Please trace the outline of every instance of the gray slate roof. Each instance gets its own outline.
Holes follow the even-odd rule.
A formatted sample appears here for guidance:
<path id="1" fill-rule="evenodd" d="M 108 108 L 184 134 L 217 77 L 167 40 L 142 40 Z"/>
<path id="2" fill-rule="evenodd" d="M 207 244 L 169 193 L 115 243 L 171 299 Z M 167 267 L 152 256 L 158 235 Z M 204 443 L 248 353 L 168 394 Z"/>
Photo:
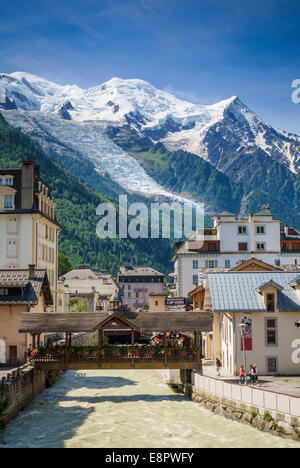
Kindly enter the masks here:
<path id="1" fill-rule="evenodd" d="M 46 270 L 42 269 L 35 269 L 34 277 L 29 278 L 29 269 L 21 269 L 17 270 L 0 270 L 0 288 L 6 289 L 9 288 L 22 288 L 23 294 L 19 296 L 12 296 L 0 295 L 0 304 L 20 305 L 24 304 L 29 305 L 37 305 L 42 288 L 44 288 L 45 300 L 46 304 L 51 305 L 53 304 L 53 300 L 47 276 Z"/>
<path id="2" fill-rule="evenodd" d="M 278 292 L 278 309 L 281 311 L 300 311 L 300 301 L 295 290 L 288 284 L 295 279 L 295 272 L 249 272 L 209 273 L 207 276 L 212 302 L 213 312 L 265 312 L 266 309 L 263 296 L 257 290 L 261 285 L 272 281 L 281 286 L 283 290 Z"/>

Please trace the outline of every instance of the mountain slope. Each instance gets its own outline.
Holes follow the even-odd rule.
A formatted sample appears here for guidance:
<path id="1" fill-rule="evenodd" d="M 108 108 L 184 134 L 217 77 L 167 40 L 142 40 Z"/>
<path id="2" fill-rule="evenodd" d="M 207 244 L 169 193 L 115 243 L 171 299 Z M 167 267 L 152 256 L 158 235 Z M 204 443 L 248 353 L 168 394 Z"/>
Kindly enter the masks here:
<path id="1" fill-rule="evenodd" d="M 110 201 L 107 197 L 94 190 L 68 171 L 38 148 L 34 144 L 30 139 L 18 131 L 11 128 L 0 115 L 0 167 L 20 167 L 21 158 L 33 158 L 41 167 L 41 175 L 52 188 L 52 195 L 57 204 L 57 217 L 63 228 L 59 241 L 59 250 L 71 260 L 74 267 L 83 264 L 88 264 L 92 267 L 106 269 L 115 275 L 120 264 L 147 264 L 165 273 L 170 269 L 171 242 L 167 239 L 106 239 L 100 240 L 96 235 L 96 225 L 99 219 L 96 215 L 96 207 L 101 203 Z M 103 191 L 107 191 L 107 180 L 99 175 L 98 182 L 100 190 L 100 181 L 102 181 Z"/>
<path id="2" fill-rule="evenodd" d="M 189 103 L 161 90 L 142 80 L 124 80 L 115 78 L 96 87 L 85 90 L 75 86 L 62 86 L 33 75 L 19 72 L 9 75 L 0 75 L 0 107 L 8 122 L 36 141 L 44 151 L 90 186 L 115 200 L 125 191 L 137 196 L 162 197 L 182 200 L 187 198 L 206 203 L 209 215 L 223 208 L 243 214 L 259 208 L 258 204 L 268 202 L 283 221 L 298 225 L 300 178 L 300 137 L 279 130 L 260 119 L 235 96 L 210 106 Z"/>
<path id="3" fill-rule="evenodd" d="M 85 90 L 75 86 L 61 86 L 30 74 L 18 72 L 10 75 L 0 75 L 0 94 L 2 88 L 2 109 L 15 109 L 29 111 L 36 111 L 53 114 L 62 119 L 78 121 L 94 121 L 121 126 L 128 124 L 133 128 L 156 141 L 161 141 L 171 150 L 181 149 L 196 154 L 209 161 L 221 170 L 232 152 L 254 147 L 261 148 L 271 157 L 295 172 L 299 172 L 300 164 L 300 137 L 284 132 L 266 123 L 252 112 L 236 96 L 209 106 L 190 103 L 179 99 L 169 93 L 159 90 L 147 82 L 140 80 L 125 80 L 114 78 L 96 87 Z"/>
<path id="4" fill-rule="evenodd" d="M 163 183 L 167 189 L 176 193 L 181 193 L 186 197 L 196 200 L 201 198 L 204 202 L 206 207 L 212 207 L 219 212 L 224 210 L 233 212 L 241 216 L 258 211 L 263 204 L 269 204 L 275 215 L 284 223 L 300 228 L 300 216 L 296 208 L 298 204 L 300 176 L 294 175 L 281 165 L 272 160 L 274 167 L 272 174 L 267 169 L 258 165 L 252 167 L 247 160 L 245 166 L 246 170 L 244 176 L 240 181 L 230 177 L 214 168 L 211 164 L 190 153 L 182 151 L 170 152 L 161 143 L 154 145 L 150 142 L 132 135 L 132 131 L 128 128 L 117 129 L 113 127 L 108 127 L 107 132 L 110 138 L 139 161 L 153 178 L 159 183 Z M 259 178 L 260 168 L 262 173 L 260 182 L 262 183 L 261 190 L 257 190 L 251 186 L 253 181 L 250 176 L 256 166 L 257 174 L 254 179 Z M 272 192 L 272 196 L 263 190 L 263 179 L 267 180 L 269 192 Z M 256 150 L 262 152 L 266 159 L 268 156 L 261 150 Z M 272 181 L 274 176 L 278 180 Z M 236 158 L 238 163 L 241 158 Z M 280 199 L 275 195 L 280 194 Z M 262 156 L 257 154 L 258 159 Z"/>

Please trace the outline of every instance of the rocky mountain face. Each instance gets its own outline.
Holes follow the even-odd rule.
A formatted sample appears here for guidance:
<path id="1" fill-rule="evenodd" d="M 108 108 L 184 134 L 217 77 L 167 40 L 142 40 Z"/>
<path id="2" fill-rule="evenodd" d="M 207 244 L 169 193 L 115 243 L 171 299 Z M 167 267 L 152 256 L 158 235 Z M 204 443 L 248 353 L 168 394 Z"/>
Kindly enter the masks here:
<path id="1" fill-rule="evenodd" d="M 204 201 L 207 188 L 203 186 L 198 190 L 190 191 L 188 181 L 196 172 L 203 185 L 205 180 L 202 176 L 210 165 L 216 169 L 218 184 L 226 184 L 222 172 L 233 185 L 230 190 L 234 195 L 225 195 L 234 198 L 237 213 L 251 208 L 251 190 L 261 193 L 257 200 L 269 196 L 272 202 L 286 204 L 291 213 L 299 214 L 300 210 L 299 201 L 300 137 L 280 130 L 265 122 L 257 116 L 235 96 L 210 106 L 205 106 L 184 101 L 141 80 L 125 80 L 114 78 L 99 86 L 85 90 L 75 86 L 63 86 L 26 73 L 17 72 L 10 75 L 0 74 L 0 109 L 8 123 L 17 128 L 34 140 L 49 154 L 71 169 L 77 161 L 82 161 L 108 177 L 124 189 L 152 196 L 175 197 L 181 199 L 186 197 L 195 201 Z M 182 158 L 193 168 L 194 174 L 186 168 L 186 184 L 177 183 L 170 184 L 171 174 L 178 171 L 181 161 L 177 154 L 191 154 Z M 217 211 L 222 203 L 222 187 L 218 186 L 210 190 L 210 211 Z M 159 146 L 168 156 L 167 165 L 162 172 L 161 159 L 157 155 Z M 241 192 L 234 186 L 235 182 L 243 185 Z M 202 164 L 204 159 L 208 166 Z"/>

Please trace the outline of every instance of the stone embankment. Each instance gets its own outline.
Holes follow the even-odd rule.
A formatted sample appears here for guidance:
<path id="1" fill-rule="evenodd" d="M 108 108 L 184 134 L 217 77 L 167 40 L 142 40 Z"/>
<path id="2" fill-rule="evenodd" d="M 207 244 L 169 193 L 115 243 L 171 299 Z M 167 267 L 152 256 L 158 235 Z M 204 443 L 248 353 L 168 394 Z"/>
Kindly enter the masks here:
<path id="1" fill-rule="evenodd" d="M 7 373 L 7 375 L 0 380 L 0 428 L 3 427 L 31 402 L 35 398 L 46 388 L 50 387 L 55 383 L 62 373 L 59 371 L 54 371 L 50 372 L 38 370 L 26 363 L 25 365 L 13 371 Z"/>
<path id="2" fill-rule="evenodd" d="M 204 407 L 215 414 L 220 415 L 228 419 L 247 424 L 261 431 L 268 432 L 280 437 L 289 438 L 300 441 L 300 398 L 250 387 L 242 387 L 195 373 L 167 370 L 158 372 L 164 380 L 164 381 L 176 390 L 182 392 L 200 406 Z"/>

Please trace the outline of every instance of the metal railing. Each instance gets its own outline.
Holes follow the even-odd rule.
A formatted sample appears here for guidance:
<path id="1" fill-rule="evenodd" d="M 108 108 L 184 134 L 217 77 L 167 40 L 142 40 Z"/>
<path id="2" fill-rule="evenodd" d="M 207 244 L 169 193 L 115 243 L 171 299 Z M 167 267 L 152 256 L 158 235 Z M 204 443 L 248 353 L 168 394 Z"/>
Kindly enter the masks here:
<path id="1" fill-rule="evenodd" d="M 211 377 L 200 375 L 196 373 L 192 373 L 192 382 L 195 387 L 219 397 L 243 403 L 247 405 L 261 408 L 265 410 L 275 411 L 281 413 L 287 414 L 291 416 L 300 418 L 300 397 L 285 394 L 264 389 L 245 386 L 241 386 Z"/>

